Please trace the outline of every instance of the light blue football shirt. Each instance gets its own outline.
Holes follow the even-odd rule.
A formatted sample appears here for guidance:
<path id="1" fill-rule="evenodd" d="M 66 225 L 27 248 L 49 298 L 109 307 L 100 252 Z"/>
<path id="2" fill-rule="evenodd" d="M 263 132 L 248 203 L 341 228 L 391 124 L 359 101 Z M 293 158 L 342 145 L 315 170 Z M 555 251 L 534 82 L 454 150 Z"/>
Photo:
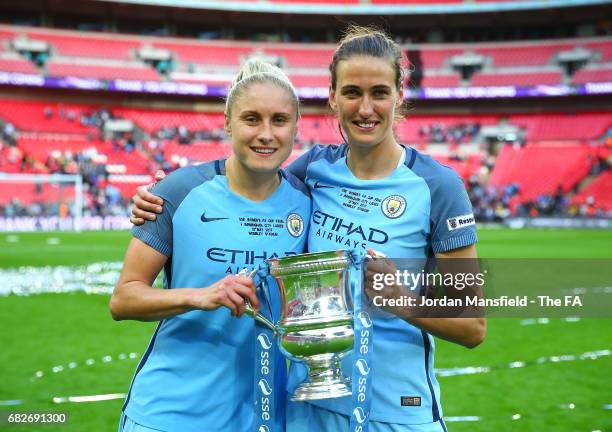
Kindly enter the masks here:
<path id="1" fill-rule="evenodd" d="M 177 170 L 155 186 L 153 192 L 164 199 L 164 212 L 154 221 L 132 229 L 133 235 L 169 258 L 164 270 L 164 287 L 168 289 L 179 287 L 207 287 L 230 273 L 236 273 L 245 268 L 252 269 L 265 259 L 304 252 L 310 214 L 310 200 L 306 187 L 292 175 L 281 171 L 281 184 L 266 200 L 256 203 L 234 193 L 228 188 L 224 159 L 200 165 Z M 124 405 L 125 414 L 138 423 L 151 428 L 167 431 L 196 432 L 252 431 L 254 420 L 254 362 L 255 344 L 254 321 L 247 317 L 233 318 L 229 310 L 223 307 L 213 311 L 192 311 L 161 320 L 137 369 Z"/>
<path id="2" fill-rule="evenodd" d="M 477 240 L 472 208 L 462 181 L 455 172 L 411 148 L 405 148 L 405 159 L 387 178 L 372 180 L 362 180 L 353 175 L 346 163 L 347 145 L 315 147 L 292 164 L 288 169 L 310 187 L 313 205 L 308 243 L 308 251 L 371 248 L 393 258 L 406 258 L 425 259 L 435 254 L 474 244 Z M 439 384 L 434 374 L 434 341 L 431 335 L 384 311 L 374 314 L 372 401 L 370 418 L 375 421 L 403 424 L 424 424 L 438 421 L 442 415 Z M 315 405 L 350 416 L 351 398 L 346 397 L 311 402 Z M 306 376 L 304 368 L 291 364 L 288 386 L 290 390 Z M 352 376 L 352 359 L 350 355 L 343 363 L 343 371 L 346 376 Z M 402 406 L 401 397 L 420 398 L 420 405 Z"/>

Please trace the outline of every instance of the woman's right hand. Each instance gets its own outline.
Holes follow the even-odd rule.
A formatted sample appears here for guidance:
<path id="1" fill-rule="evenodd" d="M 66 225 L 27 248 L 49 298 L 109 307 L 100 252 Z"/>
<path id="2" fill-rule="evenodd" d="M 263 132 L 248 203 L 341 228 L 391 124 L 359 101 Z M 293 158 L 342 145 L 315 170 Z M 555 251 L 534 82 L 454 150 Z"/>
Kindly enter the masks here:
<path id="1" fill-rule="evenodd" d="M 163 212 L 163 200 L 159 197 L 151 193 L 150 190 L 154 185 L 165 177 L 165 173 L 163 171 L 159 171 L 154 175 L 155 182 L 147 185 L 139 186 L 135 194 L 132 199 L 134 205 L 131 212 L 130 222 L 133 224 L 138 226 L 144 224 L 145 220 L 149 220 L 152 221 L 156 219 L 156 214 Z"/>
<path id="2" fill-rule="evenodd" d="M 245 311 L 245 300 L 248 300 L 255 311 L 259 310 L 259 302 L 256 295 L 254 282 L 250 277 L 238 274 L 239 275 L 228 275 L 205 289 L 198 289 L 194 290 L 194 296 L 192 299 L 192 307 L 197 309 L 208 310 L 214 310 L 222 306 L 224 306 L 231 310 L 233 316 L 239 317 L 243 315 Z"/>

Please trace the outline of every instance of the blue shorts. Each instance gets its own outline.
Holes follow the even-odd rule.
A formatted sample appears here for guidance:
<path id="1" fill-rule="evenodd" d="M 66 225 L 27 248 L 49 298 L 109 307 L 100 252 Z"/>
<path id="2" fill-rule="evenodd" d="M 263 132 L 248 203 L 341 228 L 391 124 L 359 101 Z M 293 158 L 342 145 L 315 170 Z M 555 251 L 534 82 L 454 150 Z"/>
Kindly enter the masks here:
<path id="1" fill-rule="evenodd" d="M 149 428 L 136 423 L 132 420 L 123 413 L 122 414 L 118 431 L 121 432 L 164 432 L 156 429 Z"/>
<path id="2" fill-rule="evenodd" d="M 289 401 L 287 405 L 287 431 L 296 432 L 349 432 L 350 418 L 342 414 L 324 409 L 308 403 L 300 402 L 293 402 Z M 369 432 L 447 432 L 444 422 L 442 420 L 432 423 L 414 425 L 396 424 L 373 421 L 369 421 Z"/>

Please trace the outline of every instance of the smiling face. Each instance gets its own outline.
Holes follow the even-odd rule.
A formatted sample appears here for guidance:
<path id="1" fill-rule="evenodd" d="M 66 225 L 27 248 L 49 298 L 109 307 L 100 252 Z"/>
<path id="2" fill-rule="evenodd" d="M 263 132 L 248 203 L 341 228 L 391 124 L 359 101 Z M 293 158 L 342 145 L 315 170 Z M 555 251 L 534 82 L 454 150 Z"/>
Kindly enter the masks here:
<path id="1" fill-rule="evenodd" d="M 336 89 L 330 89 L 330 106 L 337 113 L 341 127 L 346 134 L 349 146 L 366 147 L 374 147 L 380 145 L 392 147 L 395 143 L 392 129 L 396 112 L 403 100 L 403 90 L 396 87 L 396 74 L 390 60 L 369 56 L 352 56 L 345 60 L 338 61 Z"/>
<path id="2" fill-rule="evenodd" d="M 292 149 L 297 129 L 297 116 L 295 103 L 288 90 L 270 82 L 255 82 L 244 89 L 232 104 L 230 116 L 226 114 L 225 123 L 226 130 L 231 136 L 234 155 L 239 163 L 249 171 L 258 173 L 271 172 L 276 172 L 281 164 L 287 159 Z"/>

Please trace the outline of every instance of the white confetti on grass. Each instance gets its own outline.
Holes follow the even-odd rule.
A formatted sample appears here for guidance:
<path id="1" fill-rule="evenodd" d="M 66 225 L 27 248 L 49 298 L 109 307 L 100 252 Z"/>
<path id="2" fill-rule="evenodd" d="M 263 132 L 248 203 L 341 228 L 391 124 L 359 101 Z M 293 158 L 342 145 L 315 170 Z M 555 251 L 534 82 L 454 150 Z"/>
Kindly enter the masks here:
<path id="1" fill-rule="evenodd" d="M 548 318 L 540 318 L 536 319 L 530 318 L 532 319 L 524 319 L 520 321 L 520 325 L 522 326 L 537 325 L 545 325 L 550 323 L 550 319 Z M 573 316 L 562 318 L 563 321 L 571 323 L 578 322 L 580 321 L 580 317 Z"/>
<path id="2" fill-rule="evenodd" d="M 67 368 L 63 365 L 56 365 L 51 368 L 51 373 L 55 374 L 78 368 L 79 367 L 79 363 L 72 361 L 67 364 Z M 138 359 L 139 355 L 135 351 L 128 354 L 124 353 L 120 353 L 116 358 L 120 361 L 126 360 L 128 358 L 132 360 Z M 36 371 L 30 379 L 30 381 L 34 381 L 42 378 L 49 375 L 40 369 L 39 371 Z M 109 355 L 105 355 L 100 358 L 100 363 L 109 363 L 113 362 L 113 356 Z M 96 359 L 92 358 L 88 358 L 81 364 L 87 366 L 92 366 L 96 363 Z"/>
<path id="3" fill-rule="evenodd" d="M 115 284 L 118 279 L 123 263 L 119 262 L 100 262 L 87 265 L 73 266 L 53 266 L 37 267 L 27 266 L 16 268 L 0 269 L 0 296 L 14 295 L 25 296 L 37 294 L 56 293 L 84 292 L 88 294 L 101 294 L 106 295 L 111 294 Z M 163 276 L 160 274 L 154 283 L 154 287 L 161 287 Z"/>
<path id="4" fill-rule="evenodd" d="M 49 237 L 51 238 L 47 238 L 46 243 L 49 245 L 59 245 L 61 242 L 59 238 L 55 237 Z"/>
<path id="5" fill-rule="evenodd" d="M 14 235 L 10 235 L 6 236 L 6 241 L 9 243 L 18 243 L 20 240 L 18 236 Z"/>
<path id="6" fill-rule="evenodd" d="M 442 377 L 479 374 L 498 370 L 509 369 L 514 369 L 543 364 L 548 363 L 555 363 L 586 360 L 594 360 L 612 355 L 612 350 L 606 349 L 605 350 L 591 351 L 583 353 L 579 355 L 564 355 L 545 357 L 540 357 L 533 361 L 513 361 L 509 363 L 490 366 L 474 366 L 450 368 L 445 368 L 435 369 L 436 375 Z"/>
<path id="7" fill-rule="evenodd" d="M 534 410 L 527 412 L 502 415 L 482 416 L 471 415 L 457 416 L 445 416 L 444 421 L 449 423 L 454 422 L 475 422 L 497 420 L 501 419 L 515 421 L 525 418 L 531 418 L 542 415 L 541 411 Z M 565 410 L 573 410 L 578 411 L 587 409 L 592 410 L 593 406 L 579 406 L 571 402 L 558 405 L 558 409 Z M 601 432 L 601 430 L 594 430 L 591 432 Z M 546 415 L 550 415 L 550 411 L 546 411 Z"/>
<path id="8" fill-rule="evenodd" d="M 13 294 L 23 296 L 46 293 L 66 293 L 80 291 L 92 294 L 110 294 L 117 280 L 122 266 L 122 262 L 109 263 L 105 262 L 79 266 L 63 266 L 27 267 L 0 269 L 0 296 Z"/>

